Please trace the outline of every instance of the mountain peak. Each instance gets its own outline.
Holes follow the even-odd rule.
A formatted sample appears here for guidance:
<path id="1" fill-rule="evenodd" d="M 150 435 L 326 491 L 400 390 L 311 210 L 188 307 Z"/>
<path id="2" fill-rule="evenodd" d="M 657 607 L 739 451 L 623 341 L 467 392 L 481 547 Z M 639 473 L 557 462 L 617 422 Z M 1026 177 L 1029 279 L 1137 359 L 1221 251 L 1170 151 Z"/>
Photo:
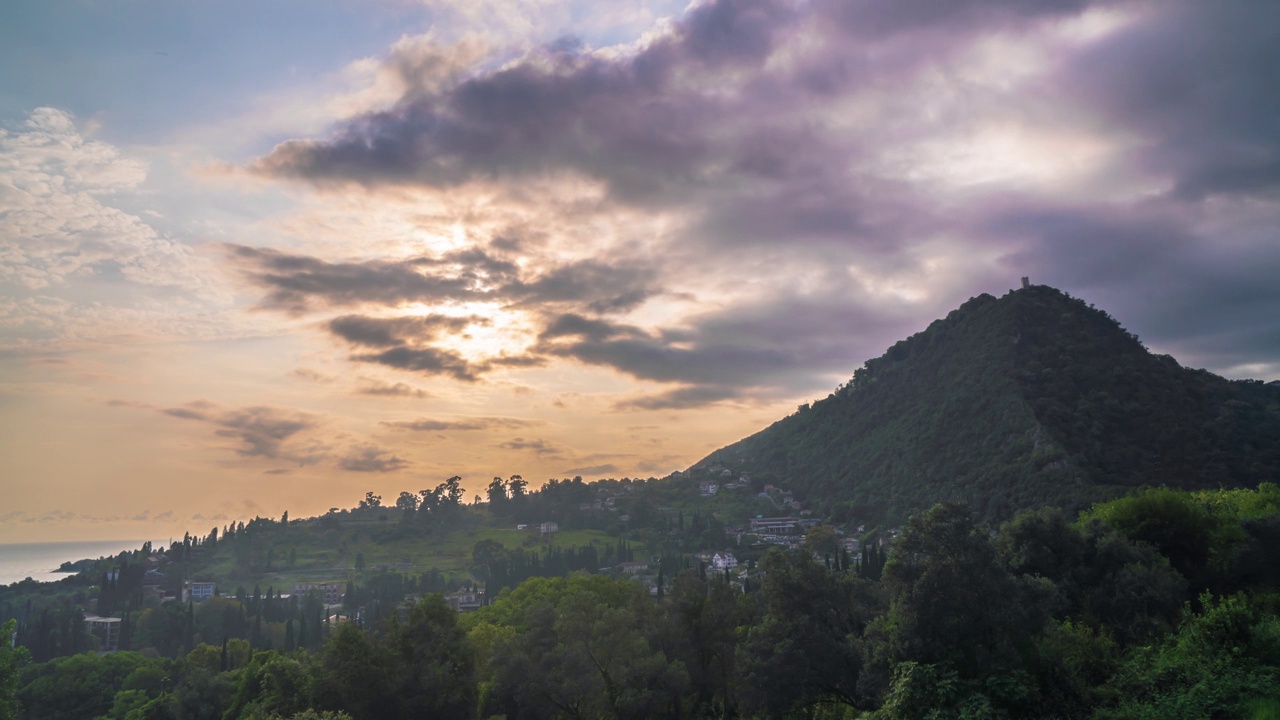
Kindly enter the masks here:
<path id="1" fill-rule="evenodd" d="M 893 345 L 881 357 L 869 360 L 827 398 L 809 404 L 760 432 L 713 453 L 694 467 L 715 463 L 784 483 L 807 502 L 839 519 L 894 523 L 939 501 L 964 500 L 991 521 L 1011 517 L 1017 510 L 1049 504 L 1075 509 L 1144 485 L 1195 488 L 1251 486 L 1280 477 L 1280 388 L 1253 381 L 1229 381 L 1205 371 L 1184 369 L 1172 357 L 1153 355 L 1111 315 L 1053 287 L 1028 284 L 999 298 L 982 293 L 919 332 Z"/>

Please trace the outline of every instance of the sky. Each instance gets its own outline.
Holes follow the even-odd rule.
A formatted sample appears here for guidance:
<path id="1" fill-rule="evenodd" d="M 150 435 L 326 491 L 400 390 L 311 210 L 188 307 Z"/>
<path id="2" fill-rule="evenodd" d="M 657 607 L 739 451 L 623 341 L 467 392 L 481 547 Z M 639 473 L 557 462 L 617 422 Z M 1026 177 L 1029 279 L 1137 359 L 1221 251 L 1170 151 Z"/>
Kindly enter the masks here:
<path id="1" fill-rule="evenodd" d="M 1259 0 L 898 0 L 716 0 L 603 3 L 580 0 L 58 0 L 8 0 L 0 28 L 0 542 L 178 536 L 261 515 L 302 517 L 353 505 L 370 490 L 390 501 L 460 474 L 471 497 L 494 477 L 663 477 L 829 393 L 869 359 L 977 294 L 1005 294 L 1025 275 L 1105 308 L 1152 350 L 1229 377 L 1280 380 L 1280 4 Z"/>

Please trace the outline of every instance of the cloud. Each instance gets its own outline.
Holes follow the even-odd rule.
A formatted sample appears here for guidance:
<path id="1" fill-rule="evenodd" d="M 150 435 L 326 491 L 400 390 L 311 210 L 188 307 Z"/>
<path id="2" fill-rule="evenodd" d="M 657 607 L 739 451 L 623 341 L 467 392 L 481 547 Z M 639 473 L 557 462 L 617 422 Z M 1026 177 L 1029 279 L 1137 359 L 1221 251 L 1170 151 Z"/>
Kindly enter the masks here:
<path id="1" fill-rule="evenodd" d="M 359 394 L 384 397 L 401 397 L 424 398 L 430 397 L 430 393 L 401 382 L 390 384 L 373 381 L 356 390 Z"/>
<path id="2" fill-rule="evenodd" d="M 317 307 L 345 307 L 368 304 L 396 307 L 412 303 L 434 304 L 469 301 L 493 301 L 518 305 L 581 304 L 600 312 L 629 310 L 655 293 L 656 269 L 650 264 L 627 257 L 612 265 L 598 260 L 574 260 L 522 270 L 516 263 L 478 249 L 412 257 L 398 260 L 331 261 L 267 249 L 227 245 L 228 260 L 254 285 L 268 292 L 262 306 L 298 315 Z M 437 314 L 425 319 L 396 319 L 347 316 L 330 321 L 329 331 L 357 342 L 387 343 L 392 332 L 420 332 L 460 331 L 470 324 L 483 324 L 483 319 L 472 316 L 469 324 L 459 318 Z"/>
<path id="3" fill-rule="evenodd" d="M 617 402 L 615 408 L 622 410 L 656 410 L 683 409 L 703 406 L 734 397 L 735 393 L 731 388 L 706 386 L 692 386 L 675 389 L 654 395 L 644 395 Z"/>
<path id="4" fill-rule="evenodd" d="M 792 4 L 781 0 L 722 0 L 696 5 L 667 31 L 630 54 L 598 53 L 562 43 L 548 45 L 518 61 L 428 94 L 407 93 L 391 109 L 370 113 L 348 122 L 336 137 L 328 141 L 298 140 L 285 142 L 250 167 L 258 173 L 323 182 L 414 183 L 443 187 L 494 177 L 537 177 L 567 170 L 606 181 L 613 196 L 638 200 L 669 196 L 713 169 L 717 143 L 713 130 L 740 109 L 737 103 L 724 101 L 726 94 L 705 92 L 691 79 L 728 81 L 732 72 L 758 71 L 790 29 L 795 16 Z"/>
<path id="5" fill-rule="evenodd" d="M 181 407 L 161 409 L 162 413 L 173 417 L 207 423 L 216 427 L 215 435 L 238 440 L 242 445 L 235 450 L 240 456 L 274 459 L 288 459 L 302 462 L 316 460 L 314 452 L 294 453 L 284 448 L 285 444 L 299 434 L 317 427 L 320 423 L 319 418 L 309 413 L 262 406 L 257 406 L 235 409 L 222 409 L 206 401 L 196 401 Z"/>
<path id="6" fill-rule="evenodd" d="M 349 315 L 333 319 L 326 325 L 331 333 L 352 344 L 380 348 L 402 345 L 410 340 L 419 341 L 436 339 L 443 334 L 459 334 L 472 325 L 486 325 L 490 322 L 485 318 L 477 316 L 458 317 L 435 314 L 424 316 L 383 318 Z"/>
<path id="7" fill-rule="evenodd" d="M 503 449 L 518 451 L 528 451 L 540 456 L 544 455 L 551 456 L 556 456 L 561 454 L 560 450 L 551 444 L 544 440 L 540 439 L 527 440 L 521 437 L 517 437 L 512 440 L 502 443 L 498 446 Z"/>
<path id="8" fill-rule="evenodd" d="M 421 432 L 460 431 L 475 431 L 495 429 L 508 429 L 528 427 L 541 424 L 540 421 L 503 417 L 477 417 L 454 420 L 435 420 L 424 418 L 412 421 L 384 422 L 382 424 L 391 428 Z"/>
<path id="9" fill-rule="evenodd" d="M 229 260 L 255 284 L 269 291 L 264 306 L 298 314 L 307 310 L 312 303 L 333 307 L 370 303 L 394 306 L 410 302 L 432 302 L 463 299 L 484 299 L 490 294 L 481 287 L 493 276 L 507 279 L 514 271 L 513 267 L 479 252 L 453 254 L 435 258 L 423 257 L 397 261 L 330 262 L 312 257 L 285 254 L 275 250 L 228 245 Z"/>
<path id="10" fill-rule="evenodd" d="M 1280 273 L 1273 228 L 1280 219 L 1280 137 L 1271 129 L 1280 109 L 1268 69 L 1280 62 L 1270 9 L 1244 3 L 965 0 L 952 2 L 709 0 L 629 44 L 595 48 L 588 42 L 550 43 L 494 62 L 475 58 L 446 72 L 405 70 L 404 91 L 392 102 L 338 124 L 329 136 L 287 141 L 250 164 L 253 172 L 327 189 L 363 187 L 368 197 L 421 196 L 458 208 L 459 222 L 480 229 L 451 251 L 393 259 L 331 260 L 240 247 L 235 261 L 269 306 L 294 313 L 355 306 L 380 317 L 418 302 L 436 309 L 491 302 L 499 314 L 519 315 L 523 335 L 495 357 L 474 357 L 451 346 L 447 332 L 407 331 L 394 320 L 345 328 L 355 360 L 472 383 L 500 366 L 577 363 L 611 370 L 654 387 L 631 388 L 614 403 L 619 410 L 678 410 L 726 401 L 770 401 L 829 388 L 863 362 L 974 294 L 1010 287 L 1021 274 L 1094 298 L 1144 335 L 1218 369 L 1271 366 L 1276 347 L 1263 316 L 1274 298 L 1266 277 Z M 1222 316 L 1240 317 L 1239 331 L 1223 331 Z"/>
<path id="11" fill-rule="evenodd" d="M 459 353 L 451 350 L 429 347 L 415 348 L 400 346 L 377 353 L 356 354 L 351 356 L 353 360 L 378 364 L 397 369 L 411 371 L 428 375 L 447 375 L 461 381 L 473 382 L 479 379 L 480 369 L 474 366 Z"/>
<path id="12" fill-rule="evenodd" d="M 45 107 L 34 110 L 20 127 L 0 128 L 0 292 L 14 304 L 8 309 L 0 307 L 0 344 L 19 346 L 56 344 L 142 330 L 166 336 L 198 336 L 220 332 L 208 323 L 231 298 L 210 263 L 182 241 L 159 232 L 140 217 L 114 206 L 122 199 L 138 196 L 148 171 L 147 163 L 109 144 L 86 138 L 69 112 Z M 184 323 L 172 322 L 178 315 L 186 318 Z"/>
<path id="13" fill-rule="evenodd" d="M 296 377 L 306 380 L 319 383 L 330 383 L 336 379 L 331 376 L 309 368 L 297 368 L 290 374 Z"/>
<path id="14" fill-rule="evenodd" d="M 616 466 L 612 464 L 601 464 L 567 469 L 562 471 L 562 474 L 567 475 L 599 476 L 616 474 L 618 470 Z"/>
<path id="15" fill-rule="evenodd" d="M 1212 5 L 1189 2 L 1166 5 L 1096 44 L 1063 68 L 1061 81 L 1085 99 L 1107 119 L 1144 137 L 1124 159 L 1167 177 L 1170 196 L 1186 202 L 1222 195 L 1275 197 L 1280 187 L 1280 139 L 1274 131 L 1275 118 L 1280 116 L 1280 100 L 1273 91 L 1269 70 L 1280 66 L 1280 48 L 1273 28 L 1280 19 L 1280 7 L 1236 1 Z"/>
<path id="16" fill-rule="evenodd" d="M 383 473 L 394 472 L 407 467 L 410 463 L 392 454 L 388 450 L 372 445 L 366 445 L 354 448 L 350 452 L 339 459 L 339 466 L 346 471 L 368 473 Z"/>

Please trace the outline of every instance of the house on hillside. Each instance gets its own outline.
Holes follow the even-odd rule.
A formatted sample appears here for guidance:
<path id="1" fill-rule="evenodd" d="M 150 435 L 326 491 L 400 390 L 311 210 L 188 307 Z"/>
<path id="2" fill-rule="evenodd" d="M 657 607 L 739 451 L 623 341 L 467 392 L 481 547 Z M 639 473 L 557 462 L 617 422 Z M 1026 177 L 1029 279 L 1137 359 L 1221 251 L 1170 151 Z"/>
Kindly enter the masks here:
<path id="1" fill-rule="evenodd" d="M 548 535 L 559 531 L 558 523 L 553 521 L 548 521 L 540 524 L 539 528 L 542 535 Z"/>
<path id="2" fill-rule="evenodd" d="M 710 481 L 703 481 L 699 483 L 699 489 L 701 497 L 708 497 L 715 496 L 719 489 L 718 483 Z"/>
<path id="3" fill-rule="evenodd" d="M 715 553 L 712 558 L 712 563 L 714 567 L 721 570 L 738 567 L 738 562 L 735 556 L 731 552 L 725 551 Z"/>
<path id="4" fill-rule="evenodd" d="M 301 596 L 313 592 L 319 594 L 326 605 L 336 605 L 341 603 L 344 593 L 344 588 L 336 583 L 328 583 L 326 584 L 298 584 L 293 587 L 291 594 Z"/>
<path id="5" fill-rule="evenodd" d="M 478 591 L 471 591 L 469 592 L 458 592 L 446 594 L 444 598 L 451 608 L 460 613 L 471 612 L 479 609 L 483 604 L 483 593 Z"/>
<path id="6" fill-rule="evenodd" d="M 750 529 L 753 534 L 787 534 L 795 532 L 797 528 L 797 519 L 790 517 L 776 517 L 772 518 L 754 518 L 750 520 Z"/>
<path id="7" fill-rule="evenodd" d="M 200 602 L 214 596 L 216 592 L 215 583 L 206 581 L 190 581 L 184 588 L 183 599 Z"/>
<path id="8" fill-rule="evenodd" d="M 85 615 L 84 620 L 84 630 L 99 640 L 99 649 L 104 652 L 113 652 L 119 649 L 121 619 L 112 617 L 102 617 L 94 615 Z"/>

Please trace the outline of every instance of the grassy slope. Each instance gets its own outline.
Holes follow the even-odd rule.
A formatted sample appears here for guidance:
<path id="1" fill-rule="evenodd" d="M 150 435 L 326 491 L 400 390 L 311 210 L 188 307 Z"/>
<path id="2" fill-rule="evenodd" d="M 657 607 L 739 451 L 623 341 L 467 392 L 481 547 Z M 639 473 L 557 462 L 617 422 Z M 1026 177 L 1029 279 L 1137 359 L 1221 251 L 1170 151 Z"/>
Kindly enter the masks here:
<path id="1" fill-rule="evenodd" d="M 291 522 L 287 529 L 275 527 L 264 534 L 261 544 L 274 550 L 273 570 L 251 573 L 237 572 L 231 548 L 221 544 L 210 553 L 192 563 L 191 577 L 218 582 L 220 587 L 231 589 L 238 585 L 256 584 L 286 589 L 297 583 L 345 582 L 357 577 L 355 567 L 357 556 L 363 555 L 366 575 L 379 565 L 410 564 L 410 568 L 396 568 L 401 572 L 417 574 L 435 570 L 446 576 L 468 577 L 473 547 L 482 540 L 495 540 L 509 550 L 520 548 L 528 552 L 537 551 L 548 545 L 564 548 L 574 548 L 595 543 L 599 545 L 612 544 L 617 541 L 601 531 L 570 529 L 543 539 L 537 531 L 517 531 L 513 524 L 490 517 L 483 509 L 469 511 L 457 525 L 436 528 L 427 534 L 399 531 L 398 510 L 387 510 L 388 520 L 340 520 L 335 523 L 313 519 Z M 290 567 L 287 562 L 291 552 L 296 552 L 296 562 Z"/>

